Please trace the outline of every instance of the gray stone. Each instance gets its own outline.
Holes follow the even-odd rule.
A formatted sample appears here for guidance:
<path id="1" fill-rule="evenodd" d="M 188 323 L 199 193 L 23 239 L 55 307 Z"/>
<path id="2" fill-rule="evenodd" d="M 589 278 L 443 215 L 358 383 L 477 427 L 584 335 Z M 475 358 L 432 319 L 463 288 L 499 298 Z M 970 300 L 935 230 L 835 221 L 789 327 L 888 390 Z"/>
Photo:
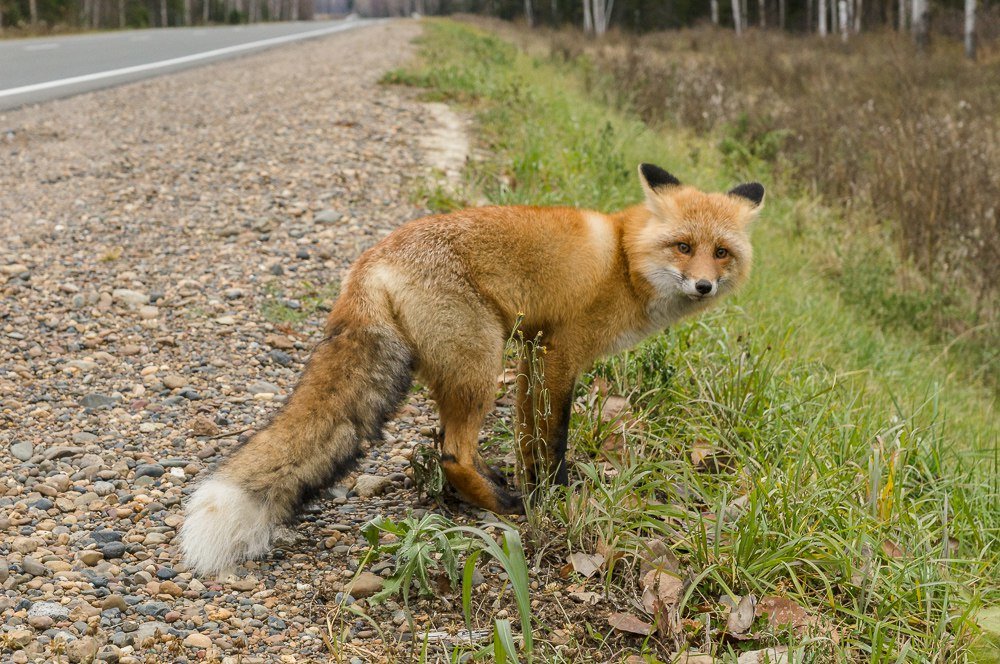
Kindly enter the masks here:
<path id="1" fill-rule="evenodd" d="M 247 391 L 252 394 L 279 394 L 281 391 L 281 387 L 265 381 L 256 381 L 247 386 Z"/>
<path id="2" fill-rule="evenodd" d="M 364 598 L 373 595 L 382 589 L 384 582 L 383 578 L 370 572 L 362 572 L 357 578 L 347 585 L 344 589 L 352 596 L 358 598 Z"/>
<path id="3" fill-rule="evenodd" d="M 359 497 L 368 498 L 379 495 L 385 491 L 392 483 L 388 477 L 366 474 L 359 476 L 356 480 L 353 490 Z"/>
<path id="4" fill-rule="evenodd" d="M 149 296 L 140 292 L 128 289 L 115 289 L 112 293 L 112 297 L 113 301 L 133 307 L 136 307 L 150 303 Z"/>
<path id="5" fill-rule="evenodd" d="M 28 611 L 28 617 L 43 616 L 49 617 L 56 621 L 69 620 L 70 609 L 56 602 L 35 602 Z"/>
<path id="6" fill-rule="evenodd" d="M 135 467 L 135 478 L 146 476 L 154 477 L 159 477 L 163 475 L 165 471 L 163 467 L 159 464 L 142 464 Z"/>
<path id="7" fill-rule="evenodd" d="M 122 533 L 109 529 L 99 529 L 91 533 L 91 539 L 98 543 L 119 542 L 121 541 L 123 536 Z"/>
<path id="8" fill-rule="evenodd" d="M 48 570 L 39 561 L 32 557 L 26 557 L 22 560 L 21 567 L 24 572 L 33 576 L 48 576 Z"/>
<path id="9" fill-rule="evenodd" d="M 333 209 L 325 209 L 315 215 L 314 220 L 316 223 L 327 224 L 332 224 L 338 222 L 343 218 L 343 214 Z"/>
<path id="10" fill-rule="evenodd" d="M 169 627 L 166 622 L 158 621 L 153 621 L 144 623 L 138 627 L 133 636 L 133 642 L 140 645 L 148 639 L 155 638 L 157 634 L 164 634 L 168 633 Z"/>
<path id="11" fill-rule="evenodd" d="M 96 409 L 108 407 L 111 407 L 118 403 L 120 399 L 117 397 L 109 396 L 97 393 L 93 393 L 87 395 L 80 399 L 79 403 L 82 407 L 90 409 Z"/>
<path id="12" fill-rule="evenodd" d="M 74 664 L 89 664 L 94 661 L 98 650 L 98 642 L 92 637 L 86 636 L 78 639 L 66 645 L 66 653 L 70 662 Z"/>
<path id="13" fill-rule="evenodd" d="M 32 443 L 28 441 L 16 441 L 10 447 L 10 454 L 20 461 L 28 461 L 32 456 L 34 447 Z"/>
<path id="14" fill-rule="evenodd" d="M 49 448 L 44 454 L 44 458 L 47 460 L 53 460 L 82 454 L 85 451 L 81 448 L 64 446 L 57 446 L 59 447 Z"/>
<path id="15" fill-rule="evenodd" d="M 92 433 L 88 432 L 76 432 L 72 437 L 73 442 L 77 444 L 84 444 L 96 441 L 98 438 L 98 436 Z"/>
<path id="16" fill-rule="evenodd" d="M 120 542 L 108 542 L 101 547 L 101 551 L 107 561 L 108 560 L 121 558 L 126 553 L 126 548 L 124 544 Z"/>

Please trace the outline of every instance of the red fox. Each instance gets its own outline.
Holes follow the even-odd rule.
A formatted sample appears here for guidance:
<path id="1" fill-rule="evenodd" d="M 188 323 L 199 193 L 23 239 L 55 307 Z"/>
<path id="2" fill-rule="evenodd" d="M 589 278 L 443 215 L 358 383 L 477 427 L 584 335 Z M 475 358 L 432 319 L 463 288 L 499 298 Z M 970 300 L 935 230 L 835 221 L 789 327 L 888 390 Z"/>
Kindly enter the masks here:
<path id="1" fill-rule="evenodd" d="M 266 427 L 237 449 L 190 497 L 181 536 L 183 553 L 192 569 L 200 573 L 223 573 L 242 561 L 266 554 L 275 528 L 292 518 L 301 505 L 350 470 L 365 440 L 375 440 L 408 391 L 414 373 L 428 386 L 440 412 L 442 467 L 451 485 L 467 502 L 502 514 L 523 512 L 523 501 L 479 455 L 477 441 L 485 417 L 493 406 L 507 338 L 516 323 L 529 339 L 540 333 L 545 348 L 544 379 L 553 413 L 537 423 L 532 408 L 520 409 L 518 439 L 529 487 L 544 472 L 563 485 L 568 479 L 565 458 L 570 410 L 576 378 L 598 358 L 625 349 L 684 317 L 700 311 L 740 285 L 748 277 L 752 254 L 746 227 L 761 209 L 765 189 L 758 183 L 741 184 L 725 194 L 700 192 L 651 163 L 638 166 L 646 202 L 610 215 L 572 208 L 488 207 L 423 218 L 405 224 L 364 253 L 353 266 L 327 322 L 324 334 L 287 404 Z M 524 405 L 524 383 L 518 401 Z"/>

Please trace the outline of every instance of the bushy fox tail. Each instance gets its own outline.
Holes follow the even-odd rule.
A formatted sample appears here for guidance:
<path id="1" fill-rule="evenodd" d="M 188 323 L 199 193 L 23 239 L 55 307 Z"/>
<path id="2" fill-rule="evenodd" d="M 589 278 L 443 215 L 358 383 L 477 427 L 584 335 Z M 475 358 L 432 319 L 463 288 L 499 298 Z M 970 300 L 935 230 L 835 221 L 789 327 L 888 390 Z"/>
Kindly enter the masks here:
<path id="1" fill-rule="evenodd" d="M 292 518 L 302 503 L 350 470 L 360 453 L 361 441 L 379 439 L 384 422 L 391 416 L 409 388 L 412 372 L 412 355 L 409 347 L 392 322 L 359 321 L 356 316 L 338 315 L 336 308 L 327 327 L 328 336 L 319 344 L 287 404 L 264 430 L 258 432 L 197 487 L 187 503 L 185 521 L 181 530 L 181 545 L 187 564 L 200 574 L 224 574 L 241 562 L 266 554 L 275 528 Z"/>

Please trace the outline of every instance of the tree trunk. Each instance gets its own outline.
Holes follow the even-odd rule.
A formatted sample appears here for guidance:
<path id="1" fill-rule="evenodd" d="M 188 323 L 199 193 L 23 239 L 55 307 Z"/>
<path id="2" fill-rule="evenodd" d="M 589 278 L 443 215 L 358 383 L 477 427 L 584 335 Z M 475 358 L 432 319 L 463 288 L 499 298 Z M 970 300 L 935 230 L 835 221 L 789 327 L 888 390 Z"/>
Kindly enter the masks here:
<path id="1" fill-rule="evenodd" d="M 719 7 L 718 0 L 711 0 L 710 4 L 711 14 L 711 18 L 713 25 L 718 26 L 719 22 Z"/>
<path id="2" fill-rule="evenodd" d="M 928 6 L 926 0 L 913 0 L 911 23 L 916 44 L 918 48 L 921 52 L 926 51 L 929 45 L 930 38 L 929 31 L 929 21 Z"/>
<path id="3" fill-rule="evenodd" d="M 192 5 L 191 7 L 192 0 L 184 0 L 184 26 L 191 26 L 192 22 Z"/>
<path id="4" fill-rule="evenodd" d="M 976 27 L 976 11 L 977 5 L 976 0 L 965 0 L 964 44 L 966 57 L 971 60 L 976 60 L 976 48 L 977 48 L 975 31 Z"/>
<path id="5" fill-rule="evenodd" d="M 758 0 L 759 21 L 759 25 L 761 29 L 766 29 L 766 11 L 765 0 Z"/>
<path id="6" fill-rule="evenodd" d="M 37 25 L 38 21 L 37 0 L 30 0 L 29 5 L 29 17 L 31 25 Z"/>
<path id="7" fill-rule="evenodd" d="M 533 27 L 534 23 L 533 9 L 532 4 L 532 0 L 524 0 L 524 4 L 525 18 L 527 23 L 529 27 Z"/>
<path id="8" fill-rule="evenodd" d="M 202 0 L 202 16 L 203 24 L 208 24 L 210 20 L 210 0 Z"/>
<path id="9" fill-rule="evenodd" d="M 299 11 L 299 0 L 292 0 L 291 5 L 291 21 L 298 21 Z"/>
<path id="10" fill-rule="evenodd" d="M 584 14 L 583 18 L 584 24 L 584 31 L 588 34 L 593 32 L 593 18 L 591 8 L 592 0 L 583 0 L 583 6 Z"/>
<path id="11" fill-rule="evenodd" d="M 779 14 L 779 28 L 783 31 L 786 27 L 786 0 L 778 0 Z M 807 0 L 807 4 L 811 1 Z"/>
<path id="12" fill-rule="evenodd" d="M 848 5 L 847 0 L 838 0 L 838 20 L 842 41 L 847 42 L 849 31 L 849 26 Z"/>
<path id="13" fill-rule="evenodd" d="M 856 34 L 860 34 L 862 28 L 863 8 L 863 0 L 855 0 L 855 4 L 853 6 L 853 21 L 854 25 L 853 29 Z"/>
<path id="14" fill-rule="evenodd" d="M 827 33 L 827 9 L 826 0 L 818 0 L 818 33 L 820 37 L 826 37 Z"/>
<path id="15" fill-rule="evenodd" d="M 907 31 L 907 13 L 906 8 L 907 4 L 906 0 L 899 0 L 898 13 L 898 29 L 901 33 Z"/>
<path id="16" fill-rule="evenodd" d="M 168 7 L 167 0 L 160 0 L 160 11 L 161 27 L 168 27 Z"/>
<path id="17" fill-rule="evenodd" d="M 740 9 L 740 0 L 732 0 L 733 18 L 735 31 L 737 36 L 742 35 L 742 18 Z"/>

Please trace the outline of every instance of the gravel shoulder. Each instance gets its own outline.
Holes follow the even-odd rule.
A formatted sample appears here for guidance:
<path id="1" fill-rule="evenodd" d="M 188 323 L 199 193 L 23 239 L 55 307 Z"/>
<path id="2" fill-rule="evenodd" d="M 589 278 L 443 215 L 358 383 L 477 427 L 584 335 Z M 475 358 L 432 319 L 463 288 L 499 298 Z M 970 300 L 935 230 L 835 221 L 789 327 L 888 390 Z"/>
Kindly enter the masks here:
<path id="1" fill-rule="evenodd" d="M 357 471 L 385 478 L 353 492 L 355 475 L 332 489 L 279 544 L 274 556 L 224 581 L 194 579 L 180 561 L 174 537 L 182 520 L 181 503 L 195 481 L 248 432 L 263 424 L 289 393 L 313 345 L 345 269 L 358 254 L 401 223 L 425 213 L 410 201 L 414 184 L 436 172 L 422 137 L 440 130 L 441 120 L 405 90 L 377 85 L 381 73 L 404 62 L 420 26 L 400 20 L 132 85 L 0 114 L 0 661 L 50 661 L 60 653 L 71 661 L 157 661 L 297 662 L 329 660 L 326 615 L 357 567 L 362 540 L 356 527 L 378 514 L 399 517 L 428 510 L 412 488 L 408 465 L 414 446 L 426 443 L 436 419 L 423 394 L 415 393 Z M 340 624 L 358 662 L 389 658 L 380 636 L 364 621 Z M 398 604 L 381 606 L 389 631 L 409 629 Z M 432 612 L 417 619 L 443 629 L 460 622 L 457 611 L 435 623 Z M 389 564 L 371 570 L 387 576 Z"/>

